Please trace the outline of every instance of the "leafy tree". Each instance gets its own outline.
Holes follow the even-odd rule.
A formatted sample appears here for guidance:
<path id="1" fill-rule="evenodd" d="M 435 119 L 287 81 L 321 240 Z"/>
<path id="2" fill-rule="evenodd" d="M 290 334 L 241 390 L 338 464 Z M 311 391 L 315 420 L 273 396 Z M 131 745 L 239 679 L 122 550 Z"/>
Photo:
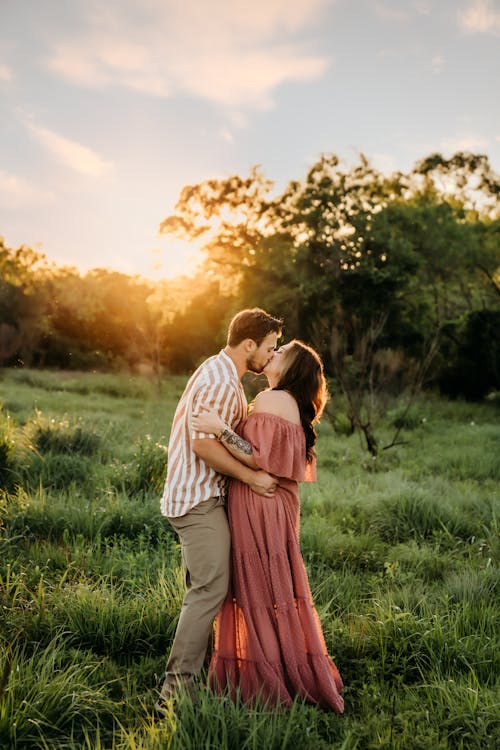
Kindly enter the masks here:
<path id="1" fill-rule="evenodd" d="M 353 423 L 364 431 L 368 446 L 375 451 L 376 441 L 365 405 L 375 403 L 374 395 L 389 387 L 389 375 L 398 386 L 423 384 L 424 372 L 439 376 L 438 369 L 428 370 L 438 349 L 440 333 L 449 322 L 497 304 L 500 257 L 497 216 L 493 213 L 499 184 L 485 157 L 459 154 L 447 161 L 437 154 L 419 163 L 411 173 L 385 176 L 376 171 L 363 156 L 354 168 L 342 169 L 336 156 L 323 156 L 309 171 L 304 180 L 291 182 L 280 196 L 270 197 L 271 185 L 256 169 L 245 179 L 234 177 L 185 188 L 176 207 L 176 213 L 163 221 L 161 231 L 179 232 L 188 237 L 207 237 L 205 269 L 233 299 L 233 307 L 258 304 L 286 317 L 286 335 L 305 338 L 320 349 L 329 371 L 344 385 Z M 434 359 L 443 367 L 442 356 Z"/>
<path id="2" fill-rule="evenodd" d="M 46 313 L 48 301 L 44 285 L 37 283 L 38 279 L 47 279 L 50 275 L 51 269 L 44 255 L 36 252 L 24 245 L 15 250 L 6 246 L 4 239 L 0 237 L 0 365 L 19 361 L 28 364 L 33 363 L 33 354 L 45 330 L 47 322 Z"/>
<path id="3" fill-rule="evenodd" d="M 147 301 L 152 292 L 152 285 L 144 280 L 106 269 L 94 269 L 82 277 L 73 269 L 63 269 L 52 285 L 51 308 L 51 330 L 46 338 L 44 359 L 47 364 L 73 367 L 122 364 L 133 366 L 149 353 L 149 336 L 154 314 Z"/>
<path id="4" fill-rule="evenodd" d="M 493 171 L 486 155 L 463 152 L 458 152 L 448 159 L 444 158 L 441 154 L 437 153 L 432 154 L 419 161 L 411 172 L 409 184 L 417 184 L 419 190 L 421 185 L 425 192 L 432 192 L 459 208 L 476 217 L 485 218 L 498 218 L 500 190 L 500 177 Z"/>

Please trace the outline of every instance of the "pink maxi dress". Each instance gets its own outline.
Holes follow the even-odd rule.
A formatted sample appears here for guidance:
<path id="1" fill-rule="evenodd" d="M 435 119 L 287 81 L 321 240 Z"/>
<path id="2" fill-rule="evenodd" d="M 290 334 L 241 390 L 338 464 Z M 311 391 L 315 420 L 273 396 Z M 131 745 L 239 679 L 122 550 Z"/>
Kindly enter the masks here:
<path id="1" fill-rule="evenodd" d="M 309 584 L 299 545 L 299 505 L 298 482 L 314 480 L 315 467 L 306 464 L 303 427 L 273 414 L 253 413 L 240 425 L 239 432 L 253 447 L 254 456 L 258 466 L 280 479 L 274 498 L 267 498 L 253 493 L 247 485 L 235 480 L 230 481 L 228 512 L 232 540 L 231 563 L 231 581 L 227 597 L 217 617 L 215 646 L 209 669 L 210 686 L 217 693 L 229 692 L 234 700 L 239 690 L 243 702 L 252 704 L 257 699 L 271 706 L 281 705 L 290 706 L 296 696 L 338 714 L 343 712 L 342 681 L 336 666 L 328 655 L 319 619 L 312 600 Z"/>

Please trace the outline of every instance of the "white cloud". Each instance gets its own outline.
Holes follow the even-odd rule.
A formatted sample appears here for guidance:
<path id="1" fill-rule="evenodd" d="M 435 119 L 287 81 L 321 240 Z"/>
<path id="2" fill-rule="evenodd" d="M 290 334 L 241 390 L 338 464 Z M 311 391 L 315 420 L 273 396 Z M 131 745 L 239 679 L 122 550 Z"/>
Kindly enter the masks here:
<path id="1" fill-rule="evenodd" d="M 467 6 L 458 12 L 458 21 L 460 26 L 466 31 L 472 33 L 492 33 L 496 35 L 500 35 L 500 11 L 495 6 L 494 0 L 470 0 Z"/>
<path id="2" fill-rule="evenodd" d="M 50 69 L 73 83 L 89 87 L 119 86 L 158 96 L 168 96 L 179 92 L 206 98 L 229 107 L 245 108 L 271 106 L 276 87 L 285 82 L 310 80 L 321 76 L 329 63 L 328 57 L 309 51 L 307 31 L 318 23 L 329 0 L 213 0 L 209 3 L 198 0 L 142 0 L 113 0 L 104 7 L 94 0 L 77 36 L 60 41 L 53 46 L 48 62 Z"/>
<path id="3" fill-rule="evenodd" d="M 45 128 L 29 124 L 29 129 L 42 146 L 55 155 L 59 161 L 74 170 L 84 175 L 96 177 L 99 177 L 109 172 L 112 168 L 112 164 L 103 159 L 91 149 L 50 130 Z"/>
<path id="4" fill-rule="evenodd" d="M 473 135 L 467 135 L 459 138 L 442 140 L 441 144 L 441 148 L 454 153 L 460 151 L 468 151 L 473 152 L 479 149 L 485 149 L 488 145 L 488 140 L 481 136 Z"/>
<path id="5" fill-rule="evenodd" d="M 29 206 L 38 205 L 44 205 L 54 202 L 55 198 L 54 194 L 39 187 L 21 177 L 1 171 L 0 172 L 0 207 L 10 210 L 23 209 Z"/>
<path id="6" fill-rule="evenodd" d="M 269 51 L 261 50 L 242 52 L 235 57 L 228 66 L 228 52 L 223 50 L 212 54 L 209 66 L 200 65 L 198 60 L 187 60 L 179 68 L 179 80 L 184 88 L 197 95 L 225 105 L 236 104 L 243 107 L 248 103 L 260 109 L 268 108 L 273 105 L 272 93 L 278 85 L 288 80 L 305 81 L 319 77 L 325 70 L 327 62 L 324 58 L 297 58 L 293 49 L 277 49 Z"/>
<path id="7" fill-rule="evenodd" d="M 107 38 L 105 34 L 96 34 L 91 41 L 83 40 L 78 42 L 66 41 L 56 44 L 49 65 L 51 69 L 73 83 L 91 88 L 102 88 L 113 85 L 121 86 L 156 96 L 167 96 L 170 92 L 168 82 L 154 57 L 154 53 L 139 44 Z"/>

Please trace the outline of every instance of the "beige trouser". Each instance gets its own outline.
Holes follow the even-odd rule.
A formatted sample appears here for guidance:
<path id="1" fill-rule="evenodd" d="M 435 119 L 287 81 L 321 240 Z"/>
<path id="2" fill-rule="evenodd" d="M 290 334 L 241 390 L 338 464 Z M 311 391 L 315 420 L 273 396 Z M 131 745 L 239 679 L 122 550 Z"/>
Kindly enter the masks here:
<path id="1" fill-rule="evenodd" d="M 183 602 L 174 640 L 166 667 L 166 681 L 198 675 L 203 665 L 215 616 L 227 593 L 229 577 L 230 535 L 225 507 L 222 498 L 212 498 L 201 503 L 183 516 L 168 519 L 180 538 L 183 563 L 185 568 L 187 589 Z"/>

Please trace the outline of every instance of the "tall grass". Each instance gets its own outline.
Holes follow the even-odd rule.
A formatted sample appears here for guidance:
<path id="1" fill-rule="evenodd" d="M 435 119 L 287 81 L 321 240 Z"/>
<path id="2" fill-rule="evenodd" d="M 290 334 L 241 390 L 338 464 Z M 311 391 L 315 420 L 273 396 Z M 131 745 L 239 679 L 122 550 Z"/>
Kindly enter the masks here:
<path id="1" fill-rule="evenodd" d="M 99 665 L 79 654 L 69 654 L 63 636 L 58 636 L 44 648 L 36 646 L 28 650 L 24 645 L 18 646 L 3 642 L 0 659 L 0 706 L 0 741 L 3 747 L 27 747 L 38 748 L 47 736 L 60 734 L 82 736 L 83 730 L 113 714 L 113 703 L 107 696 L 103 686 L 95 683 L 94 677 Z"/>
<path id="2" fill-rule="evenodd" d="M 0 486 L 6 488 L 11 486 L 13 481 L 13 476 L 15 445 L 13 430 L 13 424 L 9 415 L 4 415 L 0 403 Z"/>
<path id="3" fill-rule="evenodd" d="M 200 688 L 196 705 L 186 697 L 163 722 L 154 718 L 153 707 L 182 602 L 184 583 L 178 540 L 158 510 L 167 461 L 166 445 L 170 420 L 186 379 L 170 378 L 161 387 L 145 378 L 103 374 L 60 373 L 19 370 L 2 372 L 3 408 L 0 412 L 0 615 L 0 746 L 8 748 L 169 749 L 174 750 L 279 748 L 309 750 L 361 750 L 381 747 L 390 750 L 495 750 L 500 744 L 498 677 L 500 673 L 498 441 L 498 405 L 441 401 L 430 393 L 415 403 L 402 424 L 405 443 L 372 460 L 366 456 L 356 437 L 326 422 L 319 426 L 318 484 L 302 486 L 301 544 L 315 602 L 329 651 L 344 677 L 346 710 L 343 718 L 297 702 L 290 711 L 249 708 Z M 403 418 L 401 405 L 394 401 L 380 430 L 389 437 Z"/>

